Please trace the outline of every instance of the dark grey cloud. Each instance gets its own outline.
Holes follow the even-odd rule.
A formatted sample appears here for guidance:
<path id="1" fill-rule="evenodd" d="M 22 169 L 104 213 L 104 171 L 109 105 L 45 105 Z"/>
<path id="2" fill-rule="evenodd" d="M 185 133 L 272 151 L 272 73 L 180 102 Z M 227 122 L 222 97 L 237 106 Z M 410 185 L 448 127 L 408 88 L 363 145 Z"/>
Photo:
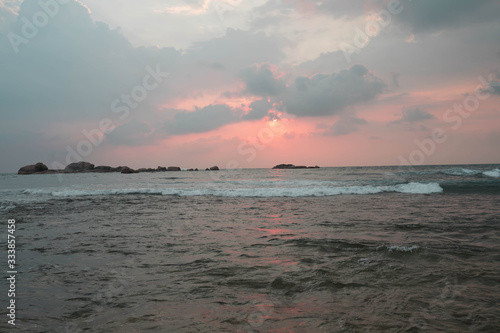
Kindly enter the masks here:
<path id="1" fill-rule="evenodd" d="M 18 18 L 6 38 L 0 38 L 0 104 L 2 109 L 7 111 L 5 117 L 20 118 L 28 117 L 44 121 L 50 120 L 67 121 L 79 119 L 88 119 L 111 112 L 110 108 L 114 99 L 130 92 L 133 87 L 142 84 L 147 65 L 155 69 L 158 64 L 163 72 L 173 68 L 180 53 L 173 49 L 134 48 L 118 30 L 112 30 L 104 23 L 92 21 L 88 9 L 78 2 L 71 2 L 60 6 L 57 15 L 50 17 L 46 25 L 38 28 L 32 36 L 25 33 L 26 20 L 31 21 L 36 13 L 43 13 L 38 1 L 26 0 L 21 5 Z M 152 91 L 148 97 L 148 103 L 152 102 Z"/>
<path id="2" fill-rule="evenodd" d="M 425 109 L 421 107 L 407 107 L 409 108 L 404 108 L 402 111 L 401 118 L 395 121 L 395 123 L 405 122 L 410 123 L 419 122 L 431 119 L 432 119 L 436 118 Z"/>
<path id="3" fill-rule="evenodd" d="M 141 122 L 134 119 L 116 128 L 112 131 L 106 134 L 106 138 L 108 143 L 115 145 L 139 146 L 154 141 L 154 130 L 148 123 Z"/>
<path id="4" fill-rule="evenodd" d="M 173 120 L 166 123 L 164 127 L 168 135 L 180 135 L 192 133 L 201 133 L 210 131 L 218 128 L 241 120 L 242 115 L 242 111 L 238 109 L 234 109 L 227 105 L 221 104 L 216 105 L 210 105 L 194 111 L 178 110 Z"/>
<path id="5" fill-rule="evenodd" d="M 263 118 L 267 116 L 269 111 L 272 109 L 273 105 L 274 104 L 270 102 L 266 99 L 261 99 L 263 100 L 258 100 L 251 103 L 250 106 L 250 111 L 245 115 L 244 115 L 243 119 L 248 120 L 258 120 Z"/>
<path id="6" fill-rule="evenodd" d="M 386 85 L 382 80 L 368 72 L 368 69 L 361 65 L 355 65 L 346 70 L 342 70 L 337 73 L 329 74 L 319 74 L 312 77 L 298 77 L 293 84 L 287 87 L 283 100 L 287 113 L 302 117 L 311 116 L 326 116 L 335 114 L 341 111 L 346 107 L 372 100 L 377 96 L 382 93 Z"/>
<path id="7" fill-rule="evenodd" d="M 285 88 L 285 82 L 280 79 L 275 79 L 273 73 L 270 68 L 269 64 L 264 64 L 260 66 L 255 66 L 245 69 L 240 72 L 240 76 L 246 84 L 246 90 L 243 92 L 252 95 L 267 97 L 268 96 L 275 96 L 282 92 Z"/>
<path id="8" fill-rule="evenodd" d="M 468 25 L 485 23 L 494 21 L 498 21 L 500 14 L 500 7 L 497 0 L 476 0 L 472 1 L 468 0 L 429 0 L 409 1 L 401 1 L 403 10 L 400 14 L 395 15 L 396 19 L 408 25 L 414 33 L 427 33 L 447 29 L 451 29 L 462 28 Z"/>
<path id="9" fill-rule="evenodd" d="M 484 93 L 488 93 L 488 92 L 496 95 L 500 95 L 500 80 L 496 80 L 494 79 L 488 82 L 488 87 L 482 90 Z M 497 75 L 498 77 L 498 74 Z"/>
<path id="10" fill-rule="evenodd" d="M 369 123 L 364 119 L 356 117 L 356 115 L 348 113 L 346 113 L 340 116 L 338 121 L 331 126 L 317 126 L 319 128 L 327 129 L 321 132 L 322 135 L 331 136 L 340 136 L 349 134 L 357 131 L 361 125 Z"/>
<path id="11" fill-rule="evenodd" d="M 338 68 L 342 68 L 346 66 L 346 61 L 344 55 L 342 51 L 337 51 L 331 52 L 322 53 L 315 59 L 306 61 L 296 66 L 295 71 L 302 75 L 307 75 L 311 73 L 330 73 L 334 70 Z"/>

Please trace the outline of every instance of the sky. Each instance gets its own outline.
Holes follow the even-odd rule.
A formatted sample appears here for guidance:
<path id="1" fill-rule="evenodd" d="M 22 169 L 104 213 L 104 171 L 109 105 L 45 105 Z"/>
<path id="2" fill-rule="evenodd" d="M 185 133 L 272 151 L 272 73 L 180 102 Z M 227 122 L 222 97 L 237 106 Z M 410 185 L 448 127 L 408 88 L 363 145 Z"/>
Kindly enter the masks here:
<path id="1" fill-rule="evenodd" d="M 42 162 L 53 170 L 83 159 L 97 165 L 141 167 L 178 166 L 185 168 L 204 168 L 217 165 L 221 168 L 267 168 L 282 163 L 301 165 L 340 166 L 500 163 L 500 2 L 495 0 L 374 0 L 370 1 L 316 0 L 146 0 L 142 1 L 122 0 L 0 0 L 0 172 L 16 172 L 21 166 Z"/>

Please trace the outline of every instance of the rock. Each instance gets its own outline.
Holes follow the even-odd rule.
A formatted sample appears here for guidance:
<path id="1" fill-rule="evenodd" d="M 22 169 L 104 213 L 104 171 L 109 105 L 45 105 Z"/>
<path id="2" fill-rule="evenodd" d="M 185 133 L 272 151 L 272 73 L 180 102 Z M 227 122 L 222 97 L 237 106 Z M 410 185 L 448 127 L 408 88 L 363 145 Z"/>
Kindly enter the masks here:
<path id="1" fill-rule="evenodd" d="M 287 169 L 295 167 L 293 164 L 280 164 L 275 166 L 271 169 Z"/>
<path id="2" fill-rule="evenodd" d="M 217 167 L 219 166 L 214 166 L 209 169 L 212 171 L 216 171 L 221 170 Z"/>
<path id="3" fill-rule="evenodd" d="M 112 168 L 109 166 L 99 166 L 95 167 L 92 171 L 95 172 L 103 172 L 101 173 L 111 172 Z"/>
<path id="4" fill-rule="evenodd" d="M 144 172 L 148 172 L 148 169 L 146 168 L 141 168 L 137 170 L 139 173 Z"/>
<path id="5" fill-rule="evenodd" d="M 31 174 L 38 173 L 46 172 L 48 171 L 48 167 L 44 164 L 40 162 L 33 165 L 28 165 L 23 167 L 19 169 L 18 174 L 21 175 Z"/>
<path id="6" fill-rule="evenodd" d="M 72 163 L 67 166 L 66 167 L 64 170 L 65 173 L 69 173 L 86 172 L 92 171 L 94 168 L 94 164 L 93 164 L 86 162 L 81 161 L 81 162 Z"/>
<path id="7" fill-rule="evenodd" d="M 193 171 L 195 170 L 191 168 L 186 171 Z"/>
<path id="8" fill-rule="evenodd" d="M 313 167 L 301 166 L 296 166 L 292 164 L 280 164 L 275 166 L 271 169 L 298 169 L 315 168 L 320 168 L 317 166 Z"/>
<path id="9" fill-rule="evenodd" d="M 181 168 L 179 167 L 173 166 L 169 166 L 167 169 L 167 171 L 181 171 Z"/>
<path id="10" fill-rule="evenodd" d="M 316 165 L 317 166 L 310 166 L 307 168 L 320 168 L 320 167 Z"/>
<path id="11" fill-rule="evenodd" d="M 167 168 L 165 167 L 158 166 L 156 170 L 157 171 L 161 171 L 162 172 L 167 171 Z"/>
<path id="12" fill-rule="evenodd" d="M 208 168 L 206 168 L 205 171 L 210 171 L 210 169 Z"/>
<path id="13" fill-rule="evenodd" d="M 124 167 L 122 166 L 118 166 L 120 167 L 112 167 L 110 170 L 110 172 L 121 172 Z"/>
<path id="14" fill-rule="evenodd" d="M 198 168 L 195 168 L 194 171 L 199 171 Z"/>
<path id="15" fill-rule="evenodd" d="M 121 173 L 124 174 L 130 174 L 137 173 L 139 172 L 135 170 L 125 166 L 125 167 L 122 168 Z"/>

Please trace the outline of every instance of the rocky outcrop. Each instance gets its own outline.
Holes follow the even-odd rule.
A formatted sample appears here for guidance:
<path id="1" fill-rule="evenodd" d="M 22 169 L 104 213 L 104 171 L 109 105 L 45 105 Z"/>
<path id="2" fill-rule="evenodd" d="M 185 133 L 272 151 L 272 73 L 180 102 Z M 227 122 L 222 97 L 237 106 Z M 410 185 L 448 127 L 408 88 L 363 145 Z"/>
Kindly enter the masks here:
<path id="1" fill-rule="evenodd" d="M 44 164 L 39 162 L 33 165 L 28 165 L 23 167 L 19 169 L 18 174 L 21 175 L 33 174 L 40 173 L 48 172 L 48 167 Z"/>
<path id="2" fill-rule="evenodd" d="M 98 166 L 96 167 L 91 171 L 95 172 L 99 172 L 104 173 L 111 172 L 111 169 L 113 169 L 109 166 Z"/>
<path id="3" fill-rule="evenodd" d="M 110 170 L 110 172 L 121 172 L 124 167 L 123 166 L 119 166 L 117 167 L 112 167 Z"/>
<path id="4" fill-rule="evenodd" d="M 139 173 L 139 171 L 132 169 L 126 166 L 122 168 L 121 173 L 124 174 L 130 174 Z"/>
<path id="5" fill-rule="evenodd" d="M 175 166 L 165 167 L 158 166 L 156 169 L 152 168 L 143 168 L 135 170 L 126 166 L 110 167 L 112 166 L 96 166 L 88 162 L 81 161 L 79 162 L 69 164 L 64 170 L 49 170 L 45 164 L 39 163 L 25 166 L 19 169 L 18 173 L 19 175 L 34 174 L 75 173 L 104 173 L 119 172 L 125 174 L 144 172 L 155 172 L 178 171 L 183 171 L 180 167 Z M 216 166 L 210 168 L 206 168 L 207 171 L 216 171 L 220 169 Z M 194 169 L 190 169 L 187 171 L 198 171 L 198 168 Z"/>
<path id="6" fill-rule="evenodd" d="M 64 170 L 65 173 L 72 173 L 85 172 L 89 172 L 93 170 L 95 166 L 93 164 L 86 162 L 81 161 L 81 162 L 72 163 L 67 166 Z"/>
<path id="7" fill-rule="evenodd" d="M 300 169 L 315 168 L 319 168 L 319 166 L 312 166 L 306 167 L 308 166 L 296 166 L 292 164 L 280 164 L 275 166 L 271 169 Z"/>

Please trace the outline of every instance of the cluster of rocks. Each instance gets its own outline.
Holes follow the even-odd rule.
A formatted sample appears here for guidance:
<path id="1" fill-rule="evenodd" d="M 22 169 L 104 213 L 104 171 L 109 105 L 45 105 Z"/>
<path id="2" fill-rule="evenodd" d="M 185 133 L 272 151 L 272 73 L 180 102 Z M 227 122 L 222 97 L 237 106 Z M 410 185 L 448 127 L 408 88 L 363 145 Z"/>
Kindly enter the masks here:
<path id="1" fill-rule="evenodd" d="M 71 163 L 62 170 L 49 170 L 45 164 L 41 163 L 37 163 L 33 165 L 29 165 L 19 168 L 18 175 L 37 174 L 71 173 L 104 173 L 119 172 L 123 174 L 129 174 L 147 172 L 158 172 L 179 171 L 183 170 L 181 168 L 176 166 L 164 167 L 158 166 L 156 169 L 152 168 L 143 168 L 135 170 L 127 166 L 112 167 L 108 166 L 96 166 L 88 162 L 82 162 Z M 220 169 L 216 166 L 210 168 L 206 168 L 207 171 L 216 171 Z M 198 171 L 197 167 L 196 169 L 189 169 L 186 171 Z"/>
<path id="2" fill-rule="evenodd" d="M 319 168 L 319 166 L 296 166 L 292 164 L 280 164 L 275 166 L 271 169 L 304 169 Z"/>

